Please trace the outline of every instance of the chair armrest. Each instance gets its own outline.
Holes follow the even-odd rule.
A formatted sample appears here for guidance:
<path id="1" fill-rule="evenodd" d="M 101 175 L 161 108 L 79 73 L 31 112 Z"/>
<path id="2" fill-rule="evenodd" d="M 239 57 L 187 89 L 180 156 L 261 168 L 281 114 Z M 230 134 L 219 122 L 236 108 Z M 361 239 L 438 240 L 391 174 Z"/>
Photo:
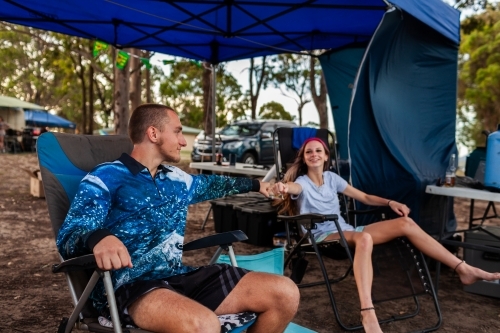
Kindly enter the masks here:
<path id="1" fill-rule="evenodd" d="M 336 214 L 323 215 L 321 214 L 304 214 L 300 215 L 290 216 L 283 215 L 279 215 L 277 216 L 278 220 L 288 221 L 292 221 L 302 223 L 310 223 L 311 221 L 315 222 L 334 221 L 338 220 L 338 215 Z"/>
<path id="2" fill-rule="evenodd" d="M 248 239 L 247 235 L 241 230 L 234 230 L 236 231 L 231 231 L 212 235 L 192 241 L 183 245 L 183 251 L 188 251 L 210 247 L 214 246 L 229 245 L 235 242 L 239 242 L 244 241 Z"/>
<path id="3" fill-rule="evenodd" d="M 362 210 L 349 210 L 349 213 L 354 214 L 360 214 L 358 215 L 367 214 L 371 214 L 376 213 L 382 211 L 381 207 L 377 207 L 377 208 Z"/>
<path id="4" fill-rule="evenodd" d="M 90 269 L 94 269 L 97 268 L 97 264 L 95 258 L 93 254 L 84 255 L 79 257 L 69 259 L 64 261 L 59 264 L 52 265 L 52 272 L 55 273 L 74 271 Z"/>

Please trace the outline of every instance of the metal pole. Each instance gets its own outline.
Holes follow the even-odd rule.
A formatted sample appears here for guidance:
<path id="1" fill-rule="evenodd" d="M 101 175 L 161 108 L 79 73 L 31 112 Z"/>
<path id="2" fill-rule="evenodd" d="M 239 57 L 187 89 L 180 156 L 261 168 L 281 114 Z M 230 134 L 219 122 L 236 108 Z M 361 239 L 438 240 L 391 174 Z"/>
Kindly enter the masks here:
<path id="1" fill-rule="evenodd" d="M 216 139 L 215 135 L 216 125 L 216 65 L 212 64 L 211 63 L 212 69 L 212 85 L 211 83 L 212 89 L 211 93 L 212 111 L 212 161 L 216 162 Z"/>

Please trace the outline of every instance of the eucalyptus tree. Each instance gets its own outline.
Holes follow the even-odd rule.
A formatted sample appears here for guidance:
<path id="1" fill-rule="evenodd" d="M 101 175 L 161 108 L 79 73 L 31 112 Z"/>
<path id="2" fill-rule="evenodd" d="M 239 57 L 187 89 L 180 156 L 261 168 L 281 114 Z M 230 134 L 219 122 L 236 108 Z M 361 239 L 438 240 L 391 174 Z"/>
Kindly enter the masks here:
<path id="1" fill-rule="evenodd" d="M 311 95 L 319 116 L 319 127 L 327 129 L 328 127 L 328 102 L 327 98 L 328 94 L 325 76 L 323 71 L 319 63 L 315 57 L 310 57 L 310 65 L 309 76 L 311 92 Z"/>
<path id="2" fill-rule="evenodd" d="M 257 113 L 257 104 L 260 93 L 262 89 L 266 89 L 268 85 L 272 79 L 272 65 L 268 61 L 268 57 L 264 56 L 260 58 L 260 62 L 253 58 L 250 59 L 250 65 L 248 69 L 249 88 L 246 94 L 249 99 L 249 104 L 251 112 L 251 119 L 256 119 Z"/>
<path id="3" fill-rule="evenodd" d="M 485 137 L 480 134 L 484 130 L 494 131 L 500 122 L 500 38 L 500 12 L 498 7 L 490 6 L 486 11 L 466 18 L 461 24 L 462 34 L 462 41 L 460 46 L 459 65 L 458 107 L 457 112 L 459 119 L 459 134 L 458 141 L 471 148 L 475 146 L 484 144 Z"/>
<path id="4" fill-rule="evenodd" d="M 172 63 L 170 68 L 165 76 L 160 83 L 159 89 L 161 102 L 170 106 L 177 110 L 183 123 L 187 126 L 208 130 L 204 125 L 206 121 L 205 113 L 209 112 L 211 108 L 205 107 L 211 104 L 210 95 L 210 76 L 207 78 L 207 71 L 209 75 L 211 71 L 195 62 L 187 60 L 179 60 Z M 244 115 L 248 102 L 245 96 L 242 92 L 242 88 L 237 82 L 236 78 L 227 71 L 224 65 L 218 64 L 216 72 L 216 114 L 218 126 L 224 126 L 229 120 L 238 118 Z"/>
<path id="5" fill-rule="evenodd" d="M 277 119 L 288 120 L 292 121 L 295 120 L 295 117 L 291 115 L 288 111 L 286 111 L 284 107 L 281 103 L 275 101 L 271 101 L 261 106 L 259 113 L 259 118 L 262 119 Z"/>
<path id="6" fill-rule="evenodd" d="M 303 116 L 302 114 L 304 106 L 311 101 L 310 78 L 310 73 L 309 56 L 294 54 L 281 54 L 274 57 L 273 59 L 274 69 L 273 67 L 272 77 L 275 87 L 280 89 L 283 95 L 294 100 L 297 105 L 298 118 L 300 127 L 303 123 Z"/>

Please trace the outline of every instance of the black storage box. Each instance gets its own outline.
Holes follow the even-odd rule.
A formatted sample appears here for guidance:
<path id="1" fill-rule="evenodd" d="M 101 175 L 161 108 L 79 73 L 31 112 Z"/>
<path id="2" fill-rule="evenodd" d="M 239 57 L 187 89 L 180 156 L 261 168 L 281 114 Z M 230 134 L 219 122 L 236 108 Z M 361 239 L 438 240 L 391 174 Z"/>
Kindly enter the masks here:
<path id="1" fill-rule="evenodd" d="M 237 220 L 236 213 L 233 208 L 238 205 L 244 204 L 266 199 L 262 194 L 258 193 L 246 193 L 244 194 L 238 194 L 214 200 L 210 201 L 213 214 L 215 228 L 215 232 L 219 233 L 234 230 L 238 230 L 238 225 Z"/>
<path id="2" fill-rule="evenodd" d="M 238 225 L 238 229 L 242 230 L 248 237 L 247 242 L 254 245 L 272 247 L 274 234 L 285 230 L 283 223 L 277 224 L 277 211 L 271 204 L 270 200 L 263 202 L 252 202 L 247 204 L 235 206 L 234 209 L 236 210 Z"/>
<path id="3" fill-rule="evenodd" d="M 480 251 L 466 248 L 464 251 L 464 260 L 469 264 L 489 272 L 500 272 L 500 253 Z M 489 246 L 498 250 L 500 249 L 500 227 L 492 226 L 482 226 L 486 231 L 480 229 L 468 231 L 465 232 L 465 243 Z M 495 281 L 479 281 L 471 285 L 465 286 L 464 290 L 468 292 L 500 298 L 500 280 Z"/>

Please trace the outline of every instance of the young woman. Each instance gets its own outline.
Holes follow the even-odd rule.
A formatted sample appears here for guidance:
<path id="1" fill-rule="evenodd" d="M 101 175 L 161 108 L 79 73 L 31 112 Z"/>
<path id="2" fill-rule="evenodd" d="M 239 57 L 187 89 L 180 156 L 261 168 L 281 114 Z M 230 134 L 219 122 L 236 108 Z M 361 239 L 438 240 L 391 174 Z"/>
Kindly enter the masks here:
<path id="1" fill-rule="evenodd" d="M 410 209 L 405 205 L 396 201 L 367 194 L 351 186 L 339 176 L 332 172 L 328 171 L 330 156 L 328 149 L 324 142 L 318 138 L 312 138 L 305 141 L 298 153 L 296 159 L 284 177 L 284 182 L 275 183 L 270 192 L 283 194 L 283 201 L 278 213 L 292 215 L 311 213 L 334 214 L 339 215 L 339 223 L 349 244 L 355 247 L 353 269 L 360 300 L 362 320 L 363 326 L 366 332 L 381 332 L 371 298 L 371 290 L 373 274 L 371 258 L 373 245 L 387 242 L 398 237 L 405 236 L 421 251 L 426 255 L 454 269 L 463 284 L 471 284 L 479 280 L 493 280 L 500 279 L 500 273 L 489 273 L 469 265 L 449 252 L 439 243 L 427 234 L 408 216 Z M 401 217 L 395 219 L 376 223 L 355 229 L 344 221 L 340 215 L 339 201 L 337 196 L 339 192 L 365 204 L 373 206 L 388 206 Z M 339 239 L 338 233 L 334 222 L 325 222 L 317 224 L 317 229 L 313 231 L 314 236 L 317 241 Z"/>

